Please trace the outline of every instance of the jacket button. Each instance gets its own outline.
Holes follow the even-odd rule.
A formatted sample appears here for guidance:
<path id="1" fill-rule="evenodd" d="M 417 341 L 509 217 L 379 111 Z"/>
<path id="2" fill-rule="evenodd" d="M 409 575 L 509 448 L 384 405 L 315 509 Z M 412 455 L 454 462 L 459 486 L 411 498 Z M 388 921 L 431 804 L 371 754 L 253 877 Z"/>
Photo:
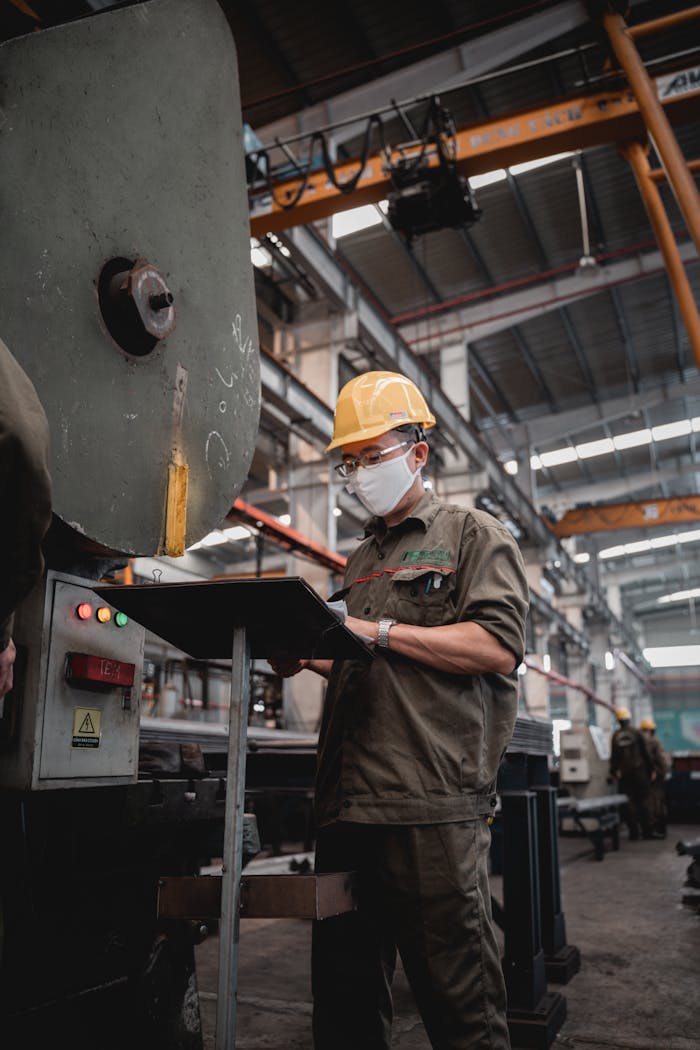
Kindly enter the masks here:
<path id="1" fill-rule="evenodd" d="M 377 555 L 378 559 L 382 560 L 385 556 L 384 552 L 380 551 L 378 551 Z"/>
<path id="2" fill-rule="evenodd" d="M 412 587 L 410 589 L 410 595 L 412 596 L 416 596 L 418 592 L 417 589 L 418 588 Z"/>
<path id="3" fill-rule="evenodd" d="M 343 801 L 343 808 L 347 809 L 351 807 L 352 803 L 351 801 L 347 799 Z"/>
<path id="4" fill-rule="evenodd" d="M 370 613 L 371 609 L 371 607 L 369 606 L 365 606 L 363 610 L 363 612 L 366 616 L 367 615 Z"/>

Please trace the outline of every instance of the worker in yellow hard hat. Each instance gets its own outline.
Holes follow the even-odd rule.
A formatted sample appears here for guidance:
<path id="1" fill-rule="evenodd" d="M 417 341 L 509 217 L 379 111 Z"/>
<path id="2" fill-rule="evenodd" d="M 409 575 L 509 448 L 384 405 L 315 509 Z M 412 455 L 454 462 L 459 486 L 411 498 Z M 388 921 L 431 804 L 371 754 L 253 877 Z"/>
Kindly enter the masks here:
<path id="1" fill-rule="evenodd" d="M 339 396 L 335 412 L 333 437 L 325 452 L 342 447 L 344 455 L 336 471 L 347 481 L 346 488 L 356 495 L 370 513 L 381 517 L 402 515 L 409 490 L 414 503 L 424 495 L 421 473 L 427 457 L 428 446 L 425 441 L 425 430 L 435 425 L 435 419 L 417 386 L 404 376 L 389 372 L 371 372 L 360 376 L 346 384 Z"/>
<path id="2" fill-rule="evenodd" d="M 659 835 L 666 838 L 667 830 L 666 778 L 671 768 L 671 758 L 656 734 L 656 724 L 652 718 L 646 717 L 640 721 L 640 728 L 646 738 L 646 744 L 651 760 L 653 768 L 653 777 L 651 785 L 651 803 L 653 831 Z"/>
<path id="3" fill-rule="evenodd" d="M 611 742 L 610 780 L 618 782 L 619 790 L 628 796 L 628 802 L 623 811 L 631 842 L 639 839 L 641 830 L 642 837 L 646 839 L 657 837 L 653 828 L 651 789 L 654 773 L 652 762 L 643 733 L 631 724 L 631 712 L 627 707 L 619 706 L 615 711 L 619 725 L 613 734 Z"/>
<path id="4" fill-rule="evenodd" d="M 359 878 L 359 911 L 314 926 L 312 960 L 314 1050 L 389 1050 L 391 1043 L 391 985 L 397 948 L 432 1046 L 452 1050 L 468 1046 L 509 1050 L 501 956 L 491 914 L 487 866 L 497 769 L 514 727 L 517 704 L 517 667 L 524 653 L 528 589 L 522 558 L 510 531 L 488 513 L 444 502 L 426 488 L 422 477 L 429 453 L 426 436 L 437 423 L 419 387 L 408 376 L 374 370 L 351 379 L 339 393 L 329 451 L 340 456 L 335 472 L 369 512 L 364 539 L 348 559 L 343 590 L 331 600 L 346 602 L 346 626 L 374 646 L 373 662 L 286 660 L 272 665 L 283 676 L 309 668 L 329 678 L 317 751 L 315 872 L 355 870 Z"/>

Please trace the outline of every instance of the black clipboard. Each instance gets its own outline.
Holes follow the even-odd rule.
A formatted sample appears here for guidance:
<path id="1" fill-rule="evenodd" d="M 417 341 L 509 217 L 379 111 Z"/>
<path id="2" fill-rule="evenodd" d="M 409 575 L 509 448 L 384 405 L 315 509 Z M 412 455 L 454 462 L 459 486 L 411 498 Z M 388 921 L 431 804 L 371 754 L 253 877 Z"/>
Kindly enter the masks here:
<path id="1" fill-rule="evenodd" d="M 302 577 L 282 577 L 131 585 L 105 585 L 92 588 L 98 596 L 161 638 L 196 659 L 230 659 L 234 628 L 246 627 L 252 657 L 267 659 L 357 659 L 368 661 L 373 659 L 373 650 L 357 636 L 347 629 L 317 592 Z"/>

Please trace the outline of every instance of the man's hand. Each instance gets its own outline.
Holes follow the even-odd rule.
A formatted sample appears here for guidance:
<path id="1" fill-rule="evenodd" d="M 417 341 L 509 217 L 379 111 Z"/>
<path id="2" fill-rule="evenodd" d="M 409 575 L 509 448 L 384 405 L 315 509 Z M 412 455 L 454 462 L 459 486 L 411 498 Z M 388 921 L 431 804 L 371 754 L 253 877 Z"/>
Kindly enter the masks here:
<path id="1" fill-rule="evenodd" d="M 11 638 L 8 645 L 0 654 L 0 700 L 12 689 L 13 683 L 13 667 L 16 656 L 16 648 Z"/>
<path id="2" fill-rule="evenodd" d="M 274 673 L 284 678 L 291 677 L 308 667 L 311 661 L 308 659 L 294 659 L 278 660 L 270 659 L 268 661 Z"/>
<path id="3" fill-rule="evenodd" d="M 327 679 L 332 668 L 332 661 L 328 660 L 302 659 L 287 659 L 281 660 L 269 659 L 268 662 L 275 673 L 284 678 L 292 677 L 304 669 L 308 669 Z"/>

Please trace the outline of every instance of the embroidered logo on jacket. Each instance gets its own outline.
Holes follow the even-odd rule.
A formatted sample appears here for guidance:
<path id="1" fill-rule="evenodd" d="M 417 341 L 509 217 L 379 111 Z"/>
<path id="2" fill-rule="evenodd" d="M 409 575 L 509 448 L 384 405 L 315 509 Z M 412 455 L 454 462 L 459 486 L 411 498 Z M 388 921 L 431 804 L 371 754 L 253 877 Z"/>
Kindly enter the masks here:
<path id="1" fill-rule="evenodd" d="M 434 549 L 430 550 L 422 549 L 423 550 L 408 551 L 404 552 L 401 559 L 401 563 L 407 563 L 412 564 L 416 563 L 423 564 L 427 563 L 433 565 L 446 565 L 452 563 L 452 556 L 450 551 L 441 549 Z"/>

